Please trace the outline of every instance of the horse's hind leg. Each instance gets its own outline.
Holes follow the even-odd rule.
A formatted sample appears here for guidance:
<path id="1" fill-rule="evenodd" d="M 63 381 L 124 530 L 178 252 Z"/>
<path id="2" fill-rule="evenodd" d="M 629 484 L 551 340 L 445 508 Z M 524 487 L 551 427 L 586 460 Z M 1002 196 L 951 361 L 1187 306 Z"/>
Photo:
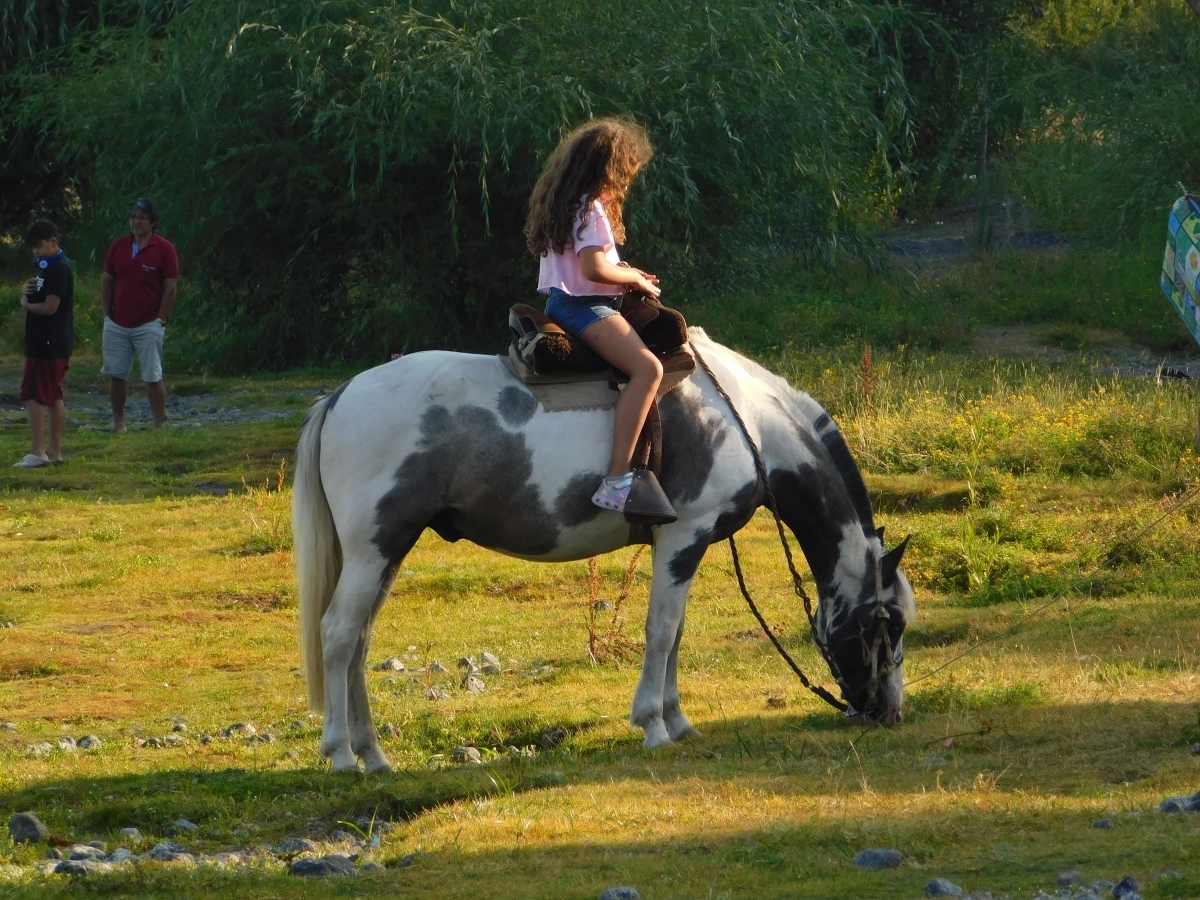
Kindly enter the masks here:
<path id="1" fill-rule="evenodd" d="M 353 770 L 358 768 L 349 730 L 352 684 L 356 693 L 359 689 L 356 683 L 361 680 L 361 711 L 355 715 L 358 720 L 365 714 L 369 725 L 370 715 L 366 700 L 364 661 L 366 646 L 364 635 L 376 605 L 382 597 L 387 564 L 375 555 L 371 560 L 351 557 L 345 560 L 331 603 L 321 622 L 323 659 L 325 678 L 325 707 L 324 730 L 319 752 L 330 758 L 335 770 Z"/>
<path id="2" fill-rule="evenodd" d="M 389 577 L 380 588 L 374 605 L 362 630 L 349 666 L 348 685 L 348 721 L 351 749 L 360 758 L 367 773 L 386 772 L 392 769 L 378 742 L 378 736 L 371 713 L 367 690 L 366 669 L 373 626 L 379 610 L 389 593 L 391 582 Z"/>

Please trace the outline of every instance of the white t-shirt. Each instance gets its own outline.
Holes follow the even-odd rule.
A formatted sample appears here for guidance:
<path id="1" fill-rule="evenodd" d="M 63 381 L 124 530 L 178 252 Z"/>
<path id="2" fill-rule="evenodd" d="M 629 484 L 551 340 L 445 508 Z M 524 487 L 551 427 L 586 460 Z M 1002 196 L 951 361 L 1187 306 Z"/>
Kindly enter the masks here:
<path id="1" fill-rule="evenodd" d="M 594 295 L 617 296 L 627 290 L 626 286 L 595 282 L 584 277 L 577 252 L 588 247 L 599 247 L 603 249 L 605 258 L 614 265 L 620 262 L 611 225 L 600 199 L 592 200 L 590 207 L 582 207 L 572 229 L 574 245 L 566 247 L 563 253 L 547 252 L 540 259 L 538 291 L 547 295 L 552 287 L 556 287 L 572 296 L 585 296 Z"/>

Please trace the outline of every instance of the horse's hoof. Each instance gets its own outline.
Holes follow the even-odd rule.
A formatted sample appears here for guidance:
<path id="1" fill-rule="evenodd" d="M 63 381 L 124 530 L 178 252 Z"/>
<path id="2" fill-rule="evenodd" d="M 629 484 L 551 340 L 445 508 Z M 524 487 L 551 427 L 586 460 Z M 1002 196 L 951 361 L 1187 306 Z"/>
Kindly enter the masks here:
<path id="1" fill-rule="evenodd" d="M 678 733 L 673 733 L 671 736 L 674 741 L 678 742 L 702 739 L 704 735 L 692 726 L 689 725 Z"/>
<path id="2" fill-rule="evenodd" d="M 389 761 L 379 749 L 372 749 L 363 752 L 361 755 L 365 773 L 370 774 L 379 774 L 391 772 L 392 768 Z"/>
<path id="3" fill-rule="evenodd" d="M 673 742 L 663 723 L 659 721 L 645 728 L 644 747 L 648 749 L 654 749 L 671 745 Z"/>
<path id="4" fill-rule="evenodd" d="M 327 754 L 330 760 L 333 771 L 344 772 L 342 771 L 358 772 L 358 759 L 348 747 L 346 748 L 337 750 Z"/>

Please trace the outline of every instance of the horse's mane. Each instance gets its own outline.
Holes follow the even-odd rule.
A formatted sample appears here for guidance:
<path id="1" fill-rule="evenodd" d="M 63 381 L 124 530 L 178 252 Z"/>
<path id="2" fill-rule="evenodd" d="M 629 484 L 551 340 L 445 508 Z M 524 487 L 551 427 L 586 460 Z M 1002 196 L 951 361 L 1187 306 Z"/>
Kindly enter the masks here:
<path id="1" fill-rule="evenodd" d="M 822 406 L 807 393 L 797 390 L 784 378 L 768 370 L 760 364 L 709 338 L 701 327 L 689 327 L 689 336 L 691 341 L 729 356 L 740 367 L 757 380 L 771 388 L 799 419 L 810 427 L 825 447 L 843 480 L 864 530 L 869 537 L 875 534 L 872 510 L 868 492 L 857 464 L 837 425 Z"/>

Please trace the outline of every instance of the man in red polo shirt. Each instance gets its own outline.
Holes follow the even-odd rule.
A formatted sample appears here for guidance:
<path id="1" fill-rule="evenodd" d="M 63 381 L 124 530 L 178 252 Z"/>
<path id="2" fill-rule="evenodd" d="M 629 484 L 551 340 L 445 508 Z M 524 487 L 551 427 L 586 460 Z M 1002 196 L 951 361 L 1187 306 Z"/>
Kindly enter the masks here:
<path id="1" fill-rule="evenodd" d="M 160 428 L 164 425 L 166 397 L 162 367 L 162 353 L 166 324 L 175 300 L 179 271 L 177 254 L 173 244 L 154 233 L 160 218 L 152 201 L 141 197 L 127 208 L 130 234 L 113 242 L 106 258 L 101 288 L 101 303 L 105 317 L 103 333 L 103 373 L 109 375 L 114 432 L 125 432 L 126 383 L 131 372 L 135 353 L 139 361 L 141 378 L 146 385 L 155 428 Z"/>

